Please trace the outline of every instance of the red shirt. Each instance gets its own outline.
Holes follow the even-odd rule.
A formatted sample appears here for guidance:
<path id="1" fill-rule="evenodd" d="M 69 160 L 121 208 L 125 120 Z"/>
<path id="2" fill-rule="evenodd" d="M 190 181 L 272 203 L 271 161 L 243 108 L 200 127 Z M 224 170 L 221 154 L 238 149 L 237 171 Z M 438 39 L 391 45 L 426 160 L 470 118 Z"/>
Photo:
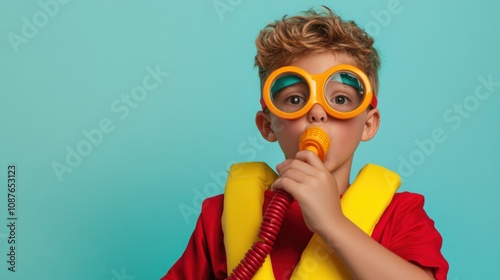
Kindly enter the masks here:
<path id="1" fill-rule="evenodd" d="M 441 253 L 442 237 L 434 226 L 434 222 L 428 217 L 423 208 L 425 198 L 421 195 L 407 192 L 397 193 L 377 224 L 372 234 L 372 238 L 388 249 L 406 260 L 425 268 L 433 268 L 435 277 L 439 280 L 446 279 L 448 268 L 448 264 Z M 223 195 L 218 195 L 205 200 L 202 205 L 202 210 L 195 229 L 183 254 L 162 279 L 163 280 L 175 279 L 197 280 L 204 279 L 225 279 L 227 275 L 226 259 L 221 222 L 221 218 L 223 207 Z M 276 280 L 289 279 L 304 250 L 313 234 L 306 226 L 298 203 L 294 201 L 286 215 L 271 255 L 272 265 Z M 265 210 L 274 193 L 266 190 L 263 208 Z"/>

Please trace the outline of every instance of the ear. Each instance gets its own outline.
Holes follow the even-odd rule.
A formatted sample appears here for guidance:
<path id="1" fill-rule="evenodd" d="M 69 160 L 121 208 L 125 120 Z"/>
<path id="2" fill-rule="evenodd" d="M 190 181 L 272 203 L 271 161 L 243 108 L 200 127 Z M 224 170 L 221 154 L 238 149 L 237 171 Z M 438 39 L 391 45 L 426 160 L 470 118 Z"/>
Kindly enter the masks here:
<path id="1" fill-rule="evenodd" d="M 272 128 L 271 127 L 271 117 L 269 113 L 266 113 L 262 111 L 258 111 L 256 115 L 255 121 L 258 129 L 263 137 L 265 139 L 270 142 L 274 142 L 278 140 Z"/>
<path id="2" fill-rule="evenodd" d="M 374 107 L 374 109 L 369 110 L 367 114 L 364 126 L 361 140 L 363 141 L 367 141 L 373 138 L 378 130 L 380 122 L 380 114 L 378 109 Z"/>

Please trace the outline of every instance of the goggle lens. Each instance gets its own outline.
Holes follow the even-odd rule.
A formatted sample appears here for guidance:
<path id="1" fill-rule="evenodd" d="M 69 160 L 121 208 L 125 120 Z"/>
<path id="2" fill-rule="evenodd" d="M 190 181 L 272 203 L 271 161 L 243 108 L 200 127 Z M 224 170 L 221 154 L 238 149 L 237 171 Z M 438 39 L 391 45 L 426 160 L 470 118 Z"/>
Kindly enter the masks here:
<path id="1" fill-rule="evenodd" d="M 279 110 L 283 112 L 290 113 L 296 112 L 303 108 L 308 101 L 310 94 L 310 90 L 307 82 L 300 76 L 294 73 L 284 73 L 276 78 L 273 83 L 271 87 L 271 99 L 275 107 Z"/>
<path id="2" fill-rule="evenodd" d="M 352 73 L 343 71 L 341 72 L 337 72 L 331 75 L 328 79 L 323 90 L 324 97 L 329 107 L 338 112 L 351 112 L 361 106 L 365 97 L 364 92 L 364 88 L 359 77 Z"/>

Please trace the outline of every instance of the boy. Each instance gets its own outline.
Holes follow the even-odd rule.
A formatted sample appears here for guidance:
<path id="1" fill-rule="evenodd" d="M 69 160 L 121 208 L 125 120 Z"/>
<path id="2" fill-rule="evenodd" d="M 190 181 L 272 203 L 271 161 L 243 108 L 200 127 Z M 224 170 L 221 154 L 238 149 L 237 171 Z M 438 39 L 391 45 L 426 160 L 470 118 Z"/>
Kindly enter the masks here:
<path id="1" fill-rule="evenodd" d="M 354 153 L 360 141 L 367 141 L 374 137 L 379 126 L 379 112 L 376 106 L 376 97 L 360 112 L 346 117 L 342 114 L 365 103 L 371 85 L 377 93 L 378 83 L 379 56 L 373 46 L 373 40 L 353 22 L 344 22 L 327 8 L 325 12 L 307 11 L 303 15 L 285 18 L 269 25 L 261 31 L 256 41 L 258 51 L 255 60 L 261 82 L 263 110 L 256 114 L 256 124 L 263 137 L 270 142 L 278 142 L 287 160 L 277 166 L 279 176 L 265 192 L 263 207 L 264 211 L 276 190 L 283 189 L 295 199 L 288 210 L 270 255 L 274 279 L 303 279 L 293 271 L 301 259 L 301 255 L 314 233 L 318 235 L 337 256 L 353 279 L 446 279 L 448 264 L 440 252 L 442 238 L 423 209 L 424 200 L 421 195 L 405 192 L 396 194 L 377 222 L 370 237 L 344 215 L 339 199 L 350 186 L 349 177 Z M 205 200 L 196 227 L 183 255 L 162 279 L 224 279 L 232 272 L 227 269 L 223 227 L 221 221 L 224 199 L 222 194 Z M 322 128 L 332 140 L 323 162 L 311 151 L 299 150 L 299 139 L 303 131 L 313 125 Z M 307 79 L 314 79 L 318 83 L 325 83 L 324 96 L 331 86 L 340 88 L 342 93 L 314 103 L 307 107 L 313 95 L 312 83 Z M 362 73 L 346 71 L 330 75 L 326 83 L 320 74 L 345 65 L 352 65 L 366 74 L 365 81 Z M 275 70 L 283 74 L 274 76 L 274 83 L 265 83 Z M 346 93 L 354 89 L 358 92 L 355 97 Z M 286 117 L 289 112 L 298 113 L 292 117 Z M 293 66 L 293 68 L 280 68 L 284 66 Z"/>

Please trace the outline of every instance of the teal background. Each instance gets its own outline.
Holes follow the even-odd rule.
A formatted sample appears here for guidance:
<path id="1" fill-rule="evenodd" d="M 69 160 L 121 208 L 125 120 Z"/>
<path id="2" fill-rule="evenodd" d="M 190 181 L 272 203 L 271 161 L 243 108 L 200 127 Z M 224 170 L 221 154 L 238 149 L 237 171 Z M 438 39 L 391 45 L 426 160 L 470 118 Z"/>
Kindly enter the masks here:
<path id="1" fill-rule="evenodd" d="M 266 24 L 286 14 L 295 14 L 310 7 L 326 4 L 344 18 L 354 20 L 374 35 L 382 60 L 379 101 L 383 124 L 374 140 L 360 145 L 353 169 L 358 170 L 367 162 L 378 163 L 403 174 L 404 181 L 402 189 L 425 194 L 426 209 L 444 238 L 442 251 L 450 264 L 449 279 L 492 279 L 497 277 L 500 225 L 499 183 L 496 177 L 500 164 L 499 127 L 500 85 L 492 86 L 488 97 L 475 103 L 473 95 L 481 77 L 500 83 L 500 33 L 499 2 L 489 1 L 306 1 L 221 0 L 187 1 L 65 1 L 52 6 L 52 14 L 31 38 L 16 48 L 9 39 L 11 32 L 21 35 L 25 17 L 32 22 L 35 14 L 43 21 L 41 1 L 0 1 L 0 279 L 159 279 L 181 254 L 194 227 L 202 198 L 222 192 L 221 183 L 230 164 L 239 161 L 267 161 L 272 167 L 283 159 L 277 144 L 264 143 L 254 125 L 254 114 L 259 108 L 257 71 L 253 68 L 254 38 Z M 15 273 L 7 271 L 7 167 L 11 163 L 17 167 L 17 260 Z M 59 180 L 52 166 L 53 162 L 64 164 L 68 146 L 73 149 L 86 138 L 82 130 L 93 131 L 107 118 L 114 129 L 104 135 L 86 156 Z M 125 115 L 112 109 L 112 104 L 126 106 L 120 100 L 143 82 L 148 66 L 169 74 Z M 426 142 L 436 129 L 441 132 L 440 141 L 425 153 L 416 142 Z M 453 107 L 465 102 L 470 110 L 461 115 Z M 401 164 L 409 161 L 414 170 Z M 227 9 L 217 12 L 216 5 Z"/>

